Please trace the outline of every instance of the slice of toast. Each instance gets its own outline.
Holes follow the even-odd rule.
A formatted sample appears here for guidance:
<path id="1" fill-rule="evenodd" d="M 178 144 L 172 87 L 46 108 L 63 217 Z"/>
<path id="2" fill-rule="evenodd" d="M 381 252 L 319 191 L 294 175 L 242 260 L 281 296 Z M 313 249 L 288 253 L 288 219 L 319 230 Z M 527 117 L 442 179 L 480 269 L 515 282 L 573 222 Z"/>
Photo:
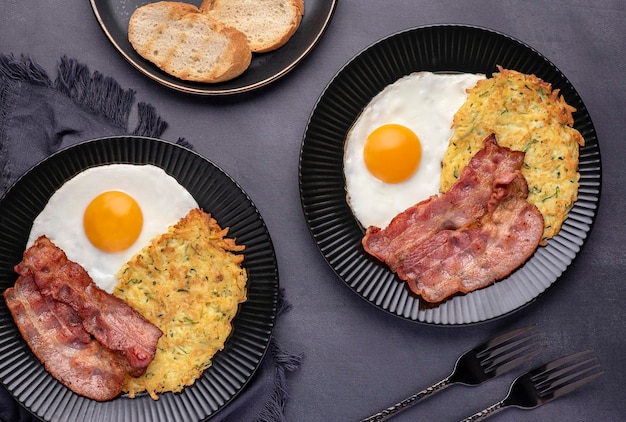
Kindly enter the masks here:
<path id="1" fill-rule="evenodd" d="M 304 4 L 302 0 L 204 0 L 200 7 L 202 11 L 215 19 L 235 28 L 247 35 L 250 48 L 253 52 L 262 53 L 272 51 L 284 45 L 293 35 L 300 25 L 304 11 Z"/>
<path id="2" fill-rule="evenodd" d="M 129 40 L 134 49 L 143 57 L 152 62 L 162 70 L 178 78 L 190 81 L 211 83 L 229 80 L 238 76 L 246 70 L 250 64 L 252 55 L 245 35 L 239 31 L 213 19 L 193 5 L 180 2 L 163 1 L 139 7 L 131 16 L 128 29 Z"/>

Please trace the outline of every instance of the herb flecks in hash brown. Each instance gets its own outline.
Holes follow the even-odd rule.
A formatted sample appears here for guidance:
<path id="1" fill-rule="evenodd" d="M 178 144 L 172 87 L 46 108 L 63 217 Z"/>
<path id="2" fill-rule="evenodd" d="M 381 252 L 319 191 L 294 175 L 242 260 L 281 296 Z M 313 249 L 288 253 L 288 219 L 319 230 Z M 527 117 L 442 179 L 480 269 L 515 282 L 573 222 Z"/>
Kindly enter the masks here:
<path id="1" fill-rule="evenodd" d="M 180 392 L 185 386 L 192 385 L 210 365 L 214 354 L 222 349 L 231 331 L 231 322 L 237 312 L 239 303 L 246 300 L 247 273 L 241 266 L 244 256 L 233 252 L 241 252 L 245 247 L 236 244 L 234 239 L 225 238 L 229 229 L 221 229 L 216 220 L 201 210 L 196 209 L 191 211 L 165 234 L 155 238 L 120 269 L 114 295 L 124 300 L 162 330 L 164 334 L 158 343 L 155 359 L 148 367 L 145 375 L 139 378 L 126 377 L 123 390 L 133 397 L 139 392 L 147 391 L 153 399 L 158 399 L 157 393 L 168 392 Z"/>
<path id="2" fill-rule="evenodd" d="M 572 128 L 574 108 L 566 103 L 563 97 L 546 82 L 534 75 L 528 75 L 498 67 L 499 71 L 490 78 L 478 82 L 474 88 L 470 89 L 468 99 L 455 115 L 453 125 L 455 130 L 444 157 L 441 179 L 441 191 L 445 192 L 452 186 L 473 155 L 482 148 L 484 139 L 494 132 L 499 145 L 527 153 L 522 171 L 529 185 L 528 201 L 538 207 L 544 218 L 544 240 L 556 235 L 577 197 L 580 176 L 578 172 L 579 146 L 584 145 L 584 139 L 578 131 Z"/>

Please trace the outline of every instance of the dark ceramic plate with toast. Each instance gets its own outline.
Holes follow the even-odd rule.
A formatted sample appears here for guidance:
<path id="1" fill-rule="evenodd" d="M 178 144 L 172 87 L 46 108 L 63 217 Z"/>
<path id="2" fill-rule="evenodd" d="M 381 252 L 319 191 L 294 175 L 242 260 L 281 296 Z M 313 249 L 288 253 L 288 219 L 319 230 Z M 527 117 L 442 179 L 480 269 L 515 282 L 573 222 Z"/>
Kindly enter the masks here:
<path id="1" fill-rule="evenodd" d="M 304 14 L 299 28 L 286 45 L 272 52 L 260 54 L 254 53 L 250 67 L 240 76 L 229 81 L 213 84 L 189 82 L 171 76 L 140 56 L 132 47 L 127 36 L 128 23 L 133 12 L 139 7 L 155 1 L 143 0 L 89 0 L 95 16 L 106 36 L 122 56 L 134 67 L 142 73 L 160 84 L 176 90 L 192 94 L 210 96 L 222 96 L 248 92 L 265 86 L 281 78 L 295 68 L 310 52 L 320 40 L 331 20 L 338 0 L 306 0 Z M 195 0 L 188 2 L 198 6 L 202 1 Z"/>
<path id="2" fill-rule="evenodd" d="M 0 301 L 0 380 L 17 401 L 44 421 L 125 421 L 132 422 L 155 421 L 203 421 L 215 415 L 232 401 L 244 388 L 257 370 L 268 348 L 275 320 L 278 300 L 278 271 L 273 245 L 265 224 L 251 200 L 233 179 L 207 159 L 178 145 L 154 139 L 137 137 L 114 137 L 95 140 L 75 145 L 52 155 L 34 167 L 19 179 L 0 201 L 0 293 L 13 285 L 17 277 L 12 267 L 21 260 L 33 220 L 41 211 L 52 194 L 67 180 L 86 168 L 113 163 L 151 164 L 162 168 L 188 190 L 204 210 L 211 213 L 222 227 L 229 227 L 229 236 L 235 237 L 238 243 L 246 246 L 243 265 L 248 273 L 248 299 L 241 306 L 233 321 L 233 329 L 223 349 L 214 356 L 212 364 L 192 386 L 187 387 L 180 393 L 163 393 L 156 402 L 144 393 L 131 400 L 125 394 L 107 402 L 98 402 L 75 394 L 51 376 L 33 354 L 20 334 L 4 301 Z"/>
<path id="3" fill-rule="evenodd" d="M 600 197 L 601 181 L 601 159 L 596 132 L 586 108 L 575 89 L 555 65 L 533 48 L 507 35 L 483 28 L 461 25 L 431 25 L 399 32 L 377 42 L 357 54 L 336 74 L 320 97 L 310 117 L 301 148 L 299 175 L 301 201 L 306 222 L 320 251 L 341 280 L 358 295 L 376 307 L 406 320 L 436 325 L 464 325 L 489 320 L 509 314 L 520 309 L 533 301 L 560 278 L 577 256 L 593 225 Z M 584 136 L 585 146 L 580 148 L 579 170 L 581 177 L 578 198 L 558 234 L 537 250 L 529 260 L 505 279 L 490 286 L 465 295 L 455 296 L 437 305 L 428 304 L 409 291 L 404 282 L 386 267 L 365 253 L 361 245 L 364 232 L 353 215 L 347 202 L 343 169 L 344 141 L 350 128 L 368 102 L 387 85 L 406 75 L 417 71 L 482 73 L 490 76 L 496 69 L 496 65 L 526 73 L 533 73 L 552 84 L 576 110 L 574 114 L 574 127 Z"/>

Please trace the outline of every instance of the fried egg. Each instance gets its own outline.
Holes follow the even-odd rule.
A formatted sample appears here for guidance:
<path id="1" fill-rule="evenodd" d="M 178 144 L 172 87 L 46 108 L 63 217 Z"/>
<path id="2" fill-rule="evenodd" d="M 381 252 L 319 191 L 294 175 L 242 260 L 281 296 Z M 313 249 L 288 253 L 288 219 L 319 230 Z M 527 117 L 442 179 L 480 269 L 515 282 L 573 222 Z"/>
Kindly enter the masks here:
<path id="1" fill-rule="evenodd" d="M 29 237 L 28 248 L 40 235 L 45 235 L 67 254 L 68 258 L 84 267 L 99 287 L 111 293 L 117 282 L 115 275 L 122 266 L 154 237 L 163 233 L 191 210 L 199 206 L 191 194 L 172 177 L 159 167 L 147 165 L 112 164 L 87 169 L 66 182 L 53 194 L 42 211 L 34 220 Z"/>
<path id="2" fill-rule="evenodd" d="M 346 139 L 343 164 L 348 203 L 357 219 L 364 228 L 375 226 L 383 228 L 398 214 L 413 205 L 439 192 L 441 163 L 453 132 L 451 128 L 454 114 L 467 98 L 467 90 L 486 77 L 479 74 L 417 72 L 406 76 L 387 86 L 368 103 L 351 128 Z"/>

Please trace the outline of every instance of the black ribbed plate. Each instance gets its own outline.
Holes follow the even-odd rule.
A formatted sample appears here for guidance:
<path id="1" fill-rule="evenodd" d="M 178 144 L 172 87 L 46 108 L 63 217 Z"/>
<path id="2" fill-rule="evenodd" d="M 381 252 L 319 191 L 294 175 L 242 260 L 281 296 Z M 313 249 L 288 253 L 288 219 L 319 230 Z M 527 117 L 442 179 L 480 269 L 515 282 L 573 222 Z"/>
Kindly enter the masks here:
<path id="1" fill-rule="evenodd" d="M 242 304 L 233 322 L 233 330 L 222 351 L 215 355 L 212 365 L 193 386 L 185 388 L 181 394 L 165 393 L 155 402 L 145 393 L 132 400 L 125 396 L 106 402 L 97 402 L 75 394 L 54 379 L 33 355 L 18 331 L 4 300 L 0 300 L 0 379 L 11 394 L 29 410 L 45 421 L 126 421 L 201 421 L 213 415 L 230 402 L 244 387 L 257 369 L 267 349 L 274 324 L 278 299 L 278 272 L 273 245 L 263 220 L 253 203 L 236 182 L 208 160 L 193 152 L 177 145 L 153 139 L 137 137 L 114 137 L 90 141 L 72 146 L 49 157 L 22 176 L 0 201 L 0 289 L 3 293 L 17 279 L 12 267 L 21 260 L 33 220 L 41 211 L 52 194 L 67 180 L 88 167 L 114 163 L 152 164 L 160 167 L 180 182 L 194 197 L 200 206 L 214 217 L 222 227 L 230 227 L 229 236 L 237 239 L 238 244 L 246 245 L 243 264 L 248 273 L 248 300 Z"/>
<path id="2" fill-rule="evenodd" d="M 432 25 L 400 32 L 377 42 L 359 53 L 338 72 L 322 94 L 311 115 L 302 143 L 299 172 L 300 193 L 304 214 L 311 233 L 325 259 L 343 281 L 356 293 L 377 307 L 407 320 L 433 324 L 466 324 L 493 319 L 519 309 L 533 300 L 555 282 L 577 256 L 594 222 L 600 197 L 601 179 L 600 152 L 594 127 L 581 98 L 566 77 L 547 59 L 531 47 L 506 35 L 483 28 L 459 25 Z M 507 278 L 488 287 L 462 296 L 456 296 L 436 306 L 429 305 L 411 293 L 404 283 L 387 268 L 368 256 L 363 250 L 360 243 L 364 234 L 347 204 L 343 171 L 344 141 L 348 131 L 367 103 L 381 90 L 401 77 L 416 71 L 494 73 L 498 64 L 506 68 L 534 74 L 552 84 L 553 88 L 559 89 L 568 103 L 578 110 L 574 113 L 575 127 L 585 138 L 585 146 L 580 149 L 579 170 L 581 174 L 579 197 L 558 235 L 551 239 L 546 247 L 540 247 L 530 260 Z"/>
<path id="3" fill-rule="evenodd" d="M 155 0 L 90 0 L 94 14 L 106 36 L 119 53 L 136 69 L 153 80 L 172 89 L 196 95 L 219 96 L 229 95 L 252 91 L 270 84 L 293 70 L 315 47 L 330 23 L 338 0 L 305 0 L 305 10 L 299 29 L 284 46 L 274 51 L 260 54 L 254 53 L 249 67 L 243 74 L 232 80 L 213 84 L 191 82 L 176 78 L 162 71 L 137 53 L 128 40 L 127 31 L 130 17 L 137 8 Z M 199 7 L 201 0 L 195 0 L 189 2 Z"/>

